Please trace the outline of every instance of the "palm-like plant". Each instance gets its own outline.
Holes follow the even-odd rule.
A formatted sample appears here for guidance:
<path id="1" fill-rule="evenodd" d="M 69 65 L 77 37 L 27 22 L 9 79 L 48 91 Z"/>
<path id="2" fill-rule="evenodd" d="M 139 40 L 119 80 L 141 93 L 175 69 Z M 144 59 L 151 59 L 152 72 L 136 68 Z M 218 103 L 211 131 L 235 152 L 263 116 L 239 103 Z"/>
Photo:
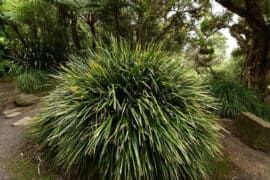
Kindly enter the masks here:
<path id="1" fill-rule="evenodd" d="M 180 62 L 169 58 L 160 48 L 153 45 L 142 47 L 138 45 L 134 48 L 130 48 L 129 44 L 122 41 L 118 41 L 112 38 L 111 47 L 105 47 L 99 44 L 96 52 L 92 52 L 88 58 L 84 59 L 74 57 L 71 61 L 56 78 L 61 82 L 58 88 L 46 98 L 44 111 L 38 117 L 32 127 L 32 131 L 46 154 L 53 157 L 56 163 L 68 173 L 75 174 L 81 178 L 90 176 L 92 167 L 97 167 L 99 176 L 103 179 L 172 179 L 189 178 L 196 179 L 206 175 L 209 167 L 208 162 L 219 154 L 218 135 L 215 119 L 210 110 L 214 108 L 214 101 L 202 85 L 185 70 L 180 67 Z"/>

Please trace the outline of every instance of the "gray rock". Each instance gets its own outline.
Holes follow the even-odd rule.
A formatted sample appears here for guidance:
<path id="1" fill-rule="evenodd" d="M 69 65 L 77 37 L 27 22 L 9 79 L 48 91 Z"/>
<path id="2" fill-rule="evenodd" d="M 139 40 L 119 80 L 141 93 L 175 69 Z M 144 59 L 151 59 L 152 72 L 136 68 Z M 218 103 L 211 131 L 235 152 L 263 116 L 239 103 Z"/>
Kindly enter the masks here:
<path id="1" fill-rule="evenodd" d="M 30 124 L 32 120 L 32 118 L 28 116 L 24 117 L 20 119 L 12 124 L 14 126 L 25 126 Z"/>
<path id="2" fill-rule="evenodd" d="M 15 108 L 11 109 L 7 109 L 3 111 L 4 116 L 5 115 L 10 114 L 15 112 L 19 112 L 23 109 L 21 108 Z"/>
<path id="3" fill-rule="evenodd" d="M 21 112 L 11 112 L 13 113 L 6 114 L 5 117 L 8 118 L 13 118 L 18 116 L 22 114 Z"/>
<path id="4" fill-rule="evenodd" d="M 263 150 L 264 151 L 268 153 L 270 153 L 270 140 L 269 142 L 270 136 L 270 123 L 262 119 L 251 113 L 247 112 L 242 112 L 239 117 L 235 120 L 235 124 L 238 131 L 237 132 L 245 142 L 257 149 Z"/>
<path id="5" fill-rule="evenodd" d="M 15 97 L 15 103 L 19 106 L 27 106 L 32 105 L 36 103 L 37 103 L 39 98 L 38 97 L 31 94 L 20 94 L 19 96 Z"/>

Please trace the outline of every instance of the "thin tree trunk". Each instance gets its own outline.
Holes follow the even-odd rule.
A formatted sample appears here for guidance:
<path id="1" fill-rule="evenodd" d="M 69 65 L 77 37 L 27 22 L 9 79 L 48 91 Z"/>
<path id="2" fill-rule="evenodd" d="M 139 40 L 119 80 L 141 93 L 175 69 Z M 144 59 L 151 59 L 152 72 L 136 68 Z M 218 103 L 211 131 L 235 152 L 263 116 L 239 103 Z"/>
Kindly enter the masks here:
<path id="1" fill-rule="evenodd" d="M 119 15 L 118 0 L 117 0 L 115 4 L 114 11 L 114 16 L 116 29 L 119 34 L 120 35 L 116 37 L 122 36 L 121 30 L 120 30 Z"/>
<path id="2" fill-rule="evenodd" d="M 75 47 L 79 50 L 81 49 L 79 35 L 78 37 L 77 24 L 77 18 L 75 17 L 73 17 L 71 21 L 72 35 L 73 41 L 75 45 Z"/>
<path id="3" fill-rule="evenodd" d="M 96 42 L 95 44 L 96 38 L 96 32 L 95 28 L 94 23 L 91 23 L 90 26 L 91 32 L 94 38 L 93 39 L 92 46 L 94 51 L 95 49 L 96 51 Z"/>
<path id="4" fill-rule="evenodd" d="M 92 13 L 90 13 L 87 18 L 86 23 L 89 25 L 91 33 L 92 33 L 93 39 L 92 46 L 93 50 L 96 50 L 96 41 L 95 43 L 96 39 L 96 31 L 95 27 L 96 19 L 94 14 Z"/>

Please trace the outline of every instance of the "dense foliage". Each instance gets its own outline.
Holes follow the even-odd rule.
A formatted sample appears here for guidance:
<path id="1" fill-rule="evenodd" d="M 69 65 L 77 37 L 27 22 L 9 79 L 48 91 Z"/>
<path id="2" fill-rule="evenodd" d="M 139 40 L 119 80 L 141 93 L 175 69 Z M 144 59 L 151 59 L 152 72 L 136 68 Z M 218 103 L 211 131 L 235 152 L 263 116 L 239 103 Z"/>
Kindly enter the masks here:
<path id="1" fill-rule="evenodd" d="M 67 26 L 61 18 L 57 9 L 50 3 L 46 1 L 39 1 L 36 0 L 32 1 L 8 1 L 2 6 L 3 12 L 2 18 L 6 36 L 6 48 L 8 52 L 8 57 L 24 66 L 27 66 L 33 68 L 44 68 L 52 67 L 66 60 L 70 49 L 68 40 L 69 38 L 67 30 Z"/>
<path id="2" fill-rule="evenodd" d="M 210 110 L 215 109 L 215 104 L 213 99 L 199 81 L 182 68 L 178 68 L 182 62 L 170 58 L 158 47 L 151 45 L 144 47 L 137 44 L 135 48 L 130 48 L 129 44 L 124 42 L 113 39 L 110 48 L 99 44 L 96 52 L 92 52 L 90 56 L 84 59 L 75 57 L 67 66 L 62 68 L 63 72 L 56 76 L 60 83 L 56 90 L 47 97 L 45 103 L 46 107 L 38 117 L 33 125 L 32 131 L 46 154 L 53 157 L 57 165 L 64 169 L 66 173 L 72 173 L 79 177 L 86 177 L 91 175 L 91 169 L 97 168 L 99 175 L 102 179 L 154 179 L 174 179 L 185 178 L 199 179 L 207 175 L 209 168 L 209 162 L 218 155 L 218 133 L 216 127 L 215 118 Z"/>
<path id="3" fill-rule="evenodd" d="M 49 69 L 62 63 L 66 62 L 70 54 L 83 54 L 88 48 L 95 49 L 95 41 L 106 38 L 106 34 L 109 32 L 118 38 L 123 38 L 134 44 L 138 42 L 144 45 L 152 41 L 158 42 L 164 41 L 164 48 L 168 51 L 181 51 L 186 44 L 198 38 L 201 32 L 196 23 L 203 20 L 206 15 L 210 13 L 210 5 L 205 1 L 184 0 L 186 1 L 170 0 L 166 1 L 160 0 L 139 1 L 117 0 L 100 0 L 94 1 L 76 0 L 15 0 L 5 0 L 0 7 L 0 35 L 4 34 L 6 50 L 6 56 L 32 68 L 38 68 Z M 212 26 L 208 28 L 204 25 L 203 32 L 218 31 Z M 211 18 L 219 22 L 222 20 L 226 22 L 228 18 L 222 18 L 211 15 Z M 193 36 L 186 35 L 192 32 Z M 211 35 L 208 33 L 207 38 Z M 210 22 L 204 24 L 211 24 Z"/>
<path id="4" fill-rule="evenodd" d="M 241 75 L 243 64 L 244 66 L 245 59 L 244 55 L 240 52 L 239 51 L 238 53 L 239 49 L 235 49 L 232 53 L 231 57 L 228 60 L 224 61 L 219 65 L 215 68 L 216 72 L 218 77 L 222 77 L 229 80 L 235 81 L 239 84 L 241 84 Z M 239 53 L 241 54 L 236 54 Z"/>
<path id="5" fill-rule="evenodd" d="M 19 69 L 16 64 L 13 63 L 7 60 L 3 60 L 1 61 L 0 62 L 0 77 L 10 76 L 14 76 L 18 74 L 19 73 Z"/>

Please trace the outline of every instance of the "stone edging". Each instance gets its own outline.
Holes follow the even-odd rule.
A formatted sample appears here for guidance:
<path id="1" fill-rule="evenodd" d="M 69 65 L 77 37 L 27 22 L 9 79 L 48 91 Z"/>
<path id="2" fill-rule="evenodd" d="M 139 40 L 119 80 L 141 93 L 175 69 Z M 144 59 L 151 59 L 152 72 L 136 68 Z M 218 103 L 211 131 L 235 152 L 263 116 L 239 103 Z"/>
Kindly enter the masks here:
<path id="1" fill-rule="evenodd" d="M 249 112 L 242 112 L 239 117 L 235 120 L 235 124 L 238 132 L 241 136 L 241 138 L 251 146 L 257 149 L 263 150 L 264 151 L 268 153 L 270 153 L 270 123 L 264 120 Z"/>

